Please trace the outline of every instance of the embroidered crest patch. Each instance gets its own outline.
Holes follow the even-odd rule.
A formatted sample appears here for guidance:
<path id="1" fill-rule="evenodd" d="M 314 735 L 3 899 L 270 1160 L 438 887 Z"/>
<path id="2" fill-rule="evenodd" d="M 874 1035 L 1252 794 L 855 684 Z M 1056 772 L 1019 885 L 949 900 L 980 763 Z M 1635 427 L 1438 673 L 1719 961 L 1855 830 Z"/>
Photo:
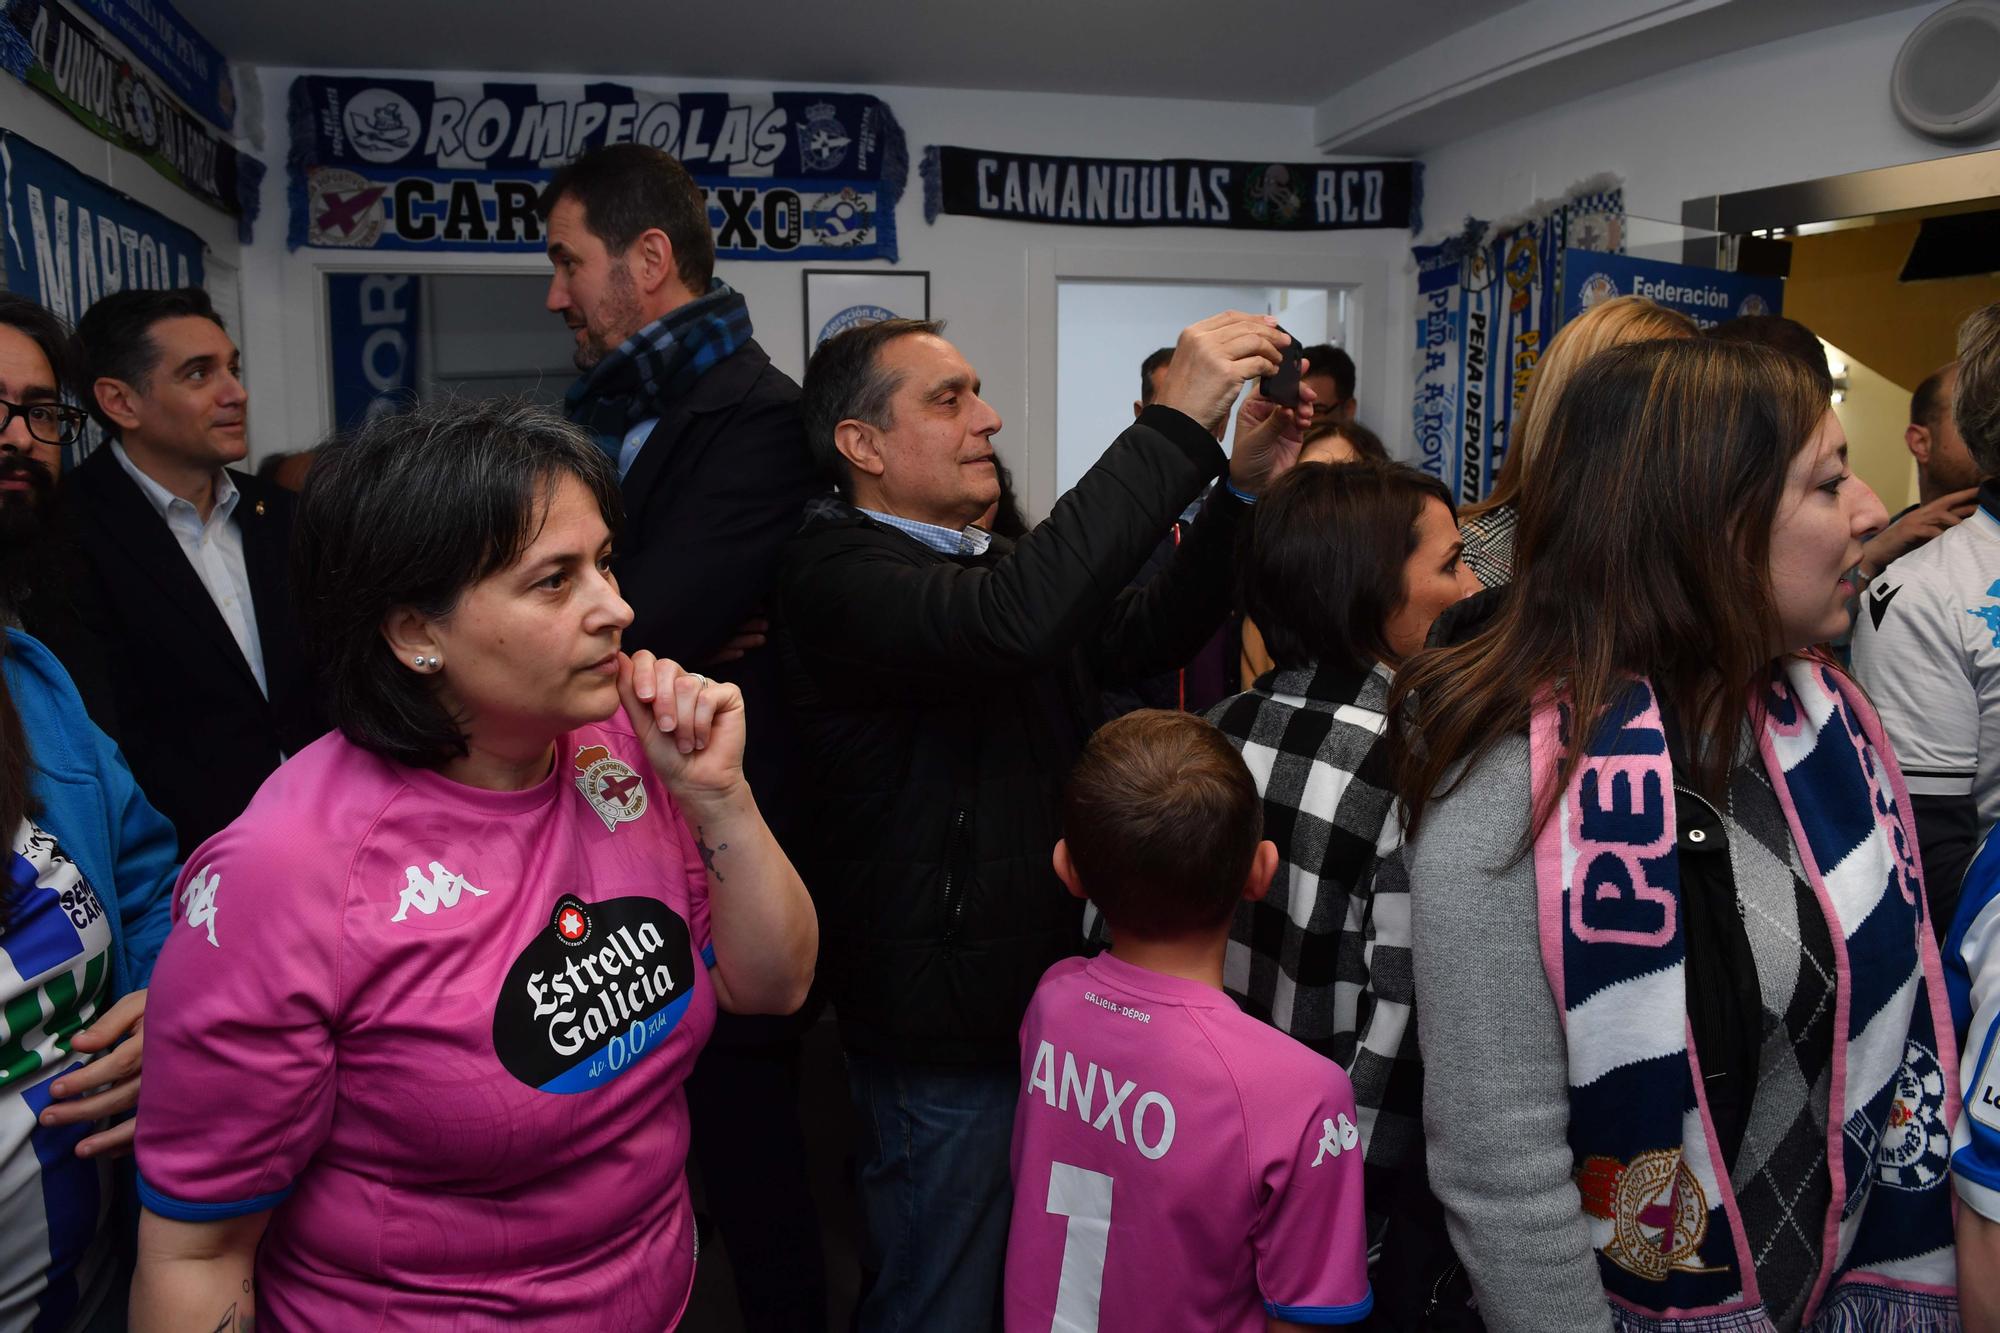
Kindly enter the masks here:
<path id="1" fill-rule="evenodd" d="M 1613 1222 L 1614 1234 L 1601 1250 L 1605 1257 L 1644 1280 L 1663 1281 L 1673 1272 L 1703 1273 L 1721 1271 L 1701 1264 L 1697 1256 L 1709 1230 L 1709 1205 L 1699 1181 L 1678 1152 L 1659 1150 L 1641 1153 L 1628 1165 L 1606 1156 L 1589 1156 L 1577 1171 L 1577 1183 L 1586 1213 Z"/>
<path id="2" fill-rule="evenodd" d="M 1947 1090 L 1945 1075 L 1935 1054 L 1915 1040 L 1907 1042 L 1905 1060 L 1895 1079 L 1894 1098 L 1876 1157 L 1876 1175 L 1882 1184 L 1901 1190 L 1923 1190 L 1941 1178 L 1949 1166 L 1950 1136 L 1944 1117 L 1944 1101 Z"/>
<path id="3" fill-rule="evenodd" d="M 619 823 L 634 821 L 644 814 L 649 802 L 644 782 L 631 767 L 611 754 L 605 745 L 580 747 L 574 759 L 577 788 L 604 822 L 607 830 L 614 830 Z"/>

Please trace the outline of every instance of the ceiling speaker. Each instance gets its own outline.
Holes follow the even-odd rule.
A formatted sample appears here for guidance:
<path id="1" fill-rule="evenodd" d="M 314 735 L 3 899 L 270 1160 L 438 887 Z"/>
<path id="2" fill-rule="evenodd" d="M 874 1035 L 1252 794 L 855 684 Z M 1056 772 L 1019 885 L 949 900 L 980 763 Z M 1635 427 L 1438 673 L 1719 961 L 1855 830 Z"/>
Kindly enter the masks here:
<path id="1" fill-rule="evenodd" d="M 1933 139 L 1955 142 L 1980 141 L 2000 135 L 2000 0 L 1957 0 L 1925 18 L 1909 36 L 1896 57 L 1892 77 L 1892 99 L 1899 117 L 1915 131 Z"/>

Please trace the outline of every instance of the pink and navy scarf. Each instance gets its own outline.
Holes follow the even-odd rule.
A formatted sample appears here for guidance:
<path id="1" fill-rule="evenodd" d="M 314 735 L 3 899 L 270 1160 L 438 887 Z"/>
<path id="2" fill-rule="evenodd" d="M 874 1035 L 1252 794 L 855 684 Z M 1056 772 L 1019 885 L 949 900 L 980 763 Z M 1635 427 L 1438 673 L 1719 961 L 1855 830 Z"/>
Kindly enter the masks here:
<path id="1" fill-rule="evenodd" d="M 1569 1058 L 1571 1150 L 1603 1284 L 1620 1330 L 1753 1333 L 1774 1327 L 1758 1293 L 1756 1268 L 1706 1105 L 1698 1058 L 1689 1041 L 1672 763 L 1657 698 L 1646 682 L 1635 682 L 1593 730 L 1556 808 L 1534 843 L 1543 961 L 1563 1018 Z M 1927 920 L 1909 798 L 1872 708 L 1848 678 L 1820 661 L 1789 659 L 1766 685 L 1756 743 L 1832 938 L 1837 966 L 1837 1004 L 1826 1150 L 1833 1188 L 1827 1216 L 1801 1220 L 1822 1230 L 1822 1265 L 1801 1325 L 1813 1333 L 1876 1330 L 1940 1333 L 1958 1329 L 1948 1157 L 1958 1105 L 1957 1059 L 1935 943 Z M 1575 725 L 1564 703 L 1545 695 L 1530 726 L 1537 810 Z"/>

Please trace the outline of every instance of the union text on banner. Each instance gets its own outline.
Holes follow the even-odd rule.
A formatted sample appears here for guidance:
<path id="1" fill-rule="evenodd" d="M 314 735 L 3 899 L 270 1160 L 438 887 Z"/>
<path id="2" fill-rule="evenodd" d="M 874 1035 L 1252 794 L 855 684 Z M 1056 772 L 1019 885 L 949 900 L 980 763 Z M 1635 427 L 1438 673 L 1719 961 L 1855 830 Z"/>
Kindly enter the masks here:
<path id="1" fill-rule="evenodd" d="M 247 243 L 257 211 L 264 168 L 256 159 L 240 153 L 226 137 L 193 114 L 92 20 L 56 0 L 0 0 L 6 7 L 0 22 L 9 32 L 9 69 L 63 108 L 94 133 L 137 154 L 161 174 L 195 196 L 239 219 L 239 234 Z"/>
<path id="2" fill-rule="evenodd" d="M 1488 236 L 1486 224 L 1472 221 L 1464 234 L 1440 244 L 1412 248 L 1418 271 L 1416 334 L 1417 372 L 1412 414 L 1420 466 L 1445 482 L 1461 505 L 1481 498 L 1490 490 L 1507 448 L 1511 426 L 1544 349 L 1560 324 L 1564 251 L 1621 251 L 1624 226 L 1622 188 L 1576 194 L 1497 236 Z"/>
<path id="3" fill-rule="evenodd" d="M 224 56 L 166 0 L 76 0 L 79 5 L 135 55 L 195 112 L 225 131 L 235 128 L 236 94 L 232 73 Z"/>
<path id="4" fill-rule="evenodd" d="M 35 299 L 70 325 L 98 298 L 126 289 L 200 286 L 204 283 L 203 244 L 197 235 L 130 198 L 105 187 L 12 132 L 0 131 L 0 172 L 5 211 L 5 265 L 8 290 Z"/>
<path id="5" fill-rule="evenodd" d="M 922 165 L 927 223 L 942 213 L 1046 224 L 1123 227 L 1197 227 L 1260 230 L 1421 229 L 1422 165 L 1411 162 L 1293 164 L 1209 161 L 1101 159 L 1012 153 L 947 146 L 927 147 Z"/>
<path id="6" fill-rule="evenodd" d="M 1782 280 L 1615 254 L 1571 252 L 1564 259 L 1563 322 L 1600 302 L 1620 295 L 1639 296 L 1689 316 L 1704 329 L 1740 316 L 1781 313 Z"/>
<path id="7" fill-rule="evenodd" d="M 895 209 L 908 174 L 904 136 L 888 106 L 870 95 L 804 92 L 674 94 L 600 82 L 434 83 L 422 80 L 300 76 L 291 87 L 290 245 L 387 250 L 540 251 L 546 243 L 534 206 L 556 167 L 601 144 L 638 141 L 679 157 L 704 192 L 720 260 L 896 259 Z"/>

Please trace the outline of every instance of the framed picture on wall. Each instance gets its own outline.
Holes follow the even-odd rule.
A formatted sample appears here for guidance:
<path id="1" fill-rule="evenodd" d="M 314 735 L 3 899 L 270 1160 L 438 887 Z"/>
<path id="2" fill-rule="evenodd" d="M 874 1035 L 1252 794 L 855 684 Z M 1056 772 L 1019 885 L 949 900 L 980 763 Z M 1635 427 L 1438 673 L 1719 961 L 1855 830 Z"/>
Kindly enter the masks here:
<path id="1" fill-rule="evenodd" d="M 805 269 L 804 273 L 805 351 L 807 362 L 822 340 L 857 324 L 892 318 L 929 319 L 929 271 Z"/>

